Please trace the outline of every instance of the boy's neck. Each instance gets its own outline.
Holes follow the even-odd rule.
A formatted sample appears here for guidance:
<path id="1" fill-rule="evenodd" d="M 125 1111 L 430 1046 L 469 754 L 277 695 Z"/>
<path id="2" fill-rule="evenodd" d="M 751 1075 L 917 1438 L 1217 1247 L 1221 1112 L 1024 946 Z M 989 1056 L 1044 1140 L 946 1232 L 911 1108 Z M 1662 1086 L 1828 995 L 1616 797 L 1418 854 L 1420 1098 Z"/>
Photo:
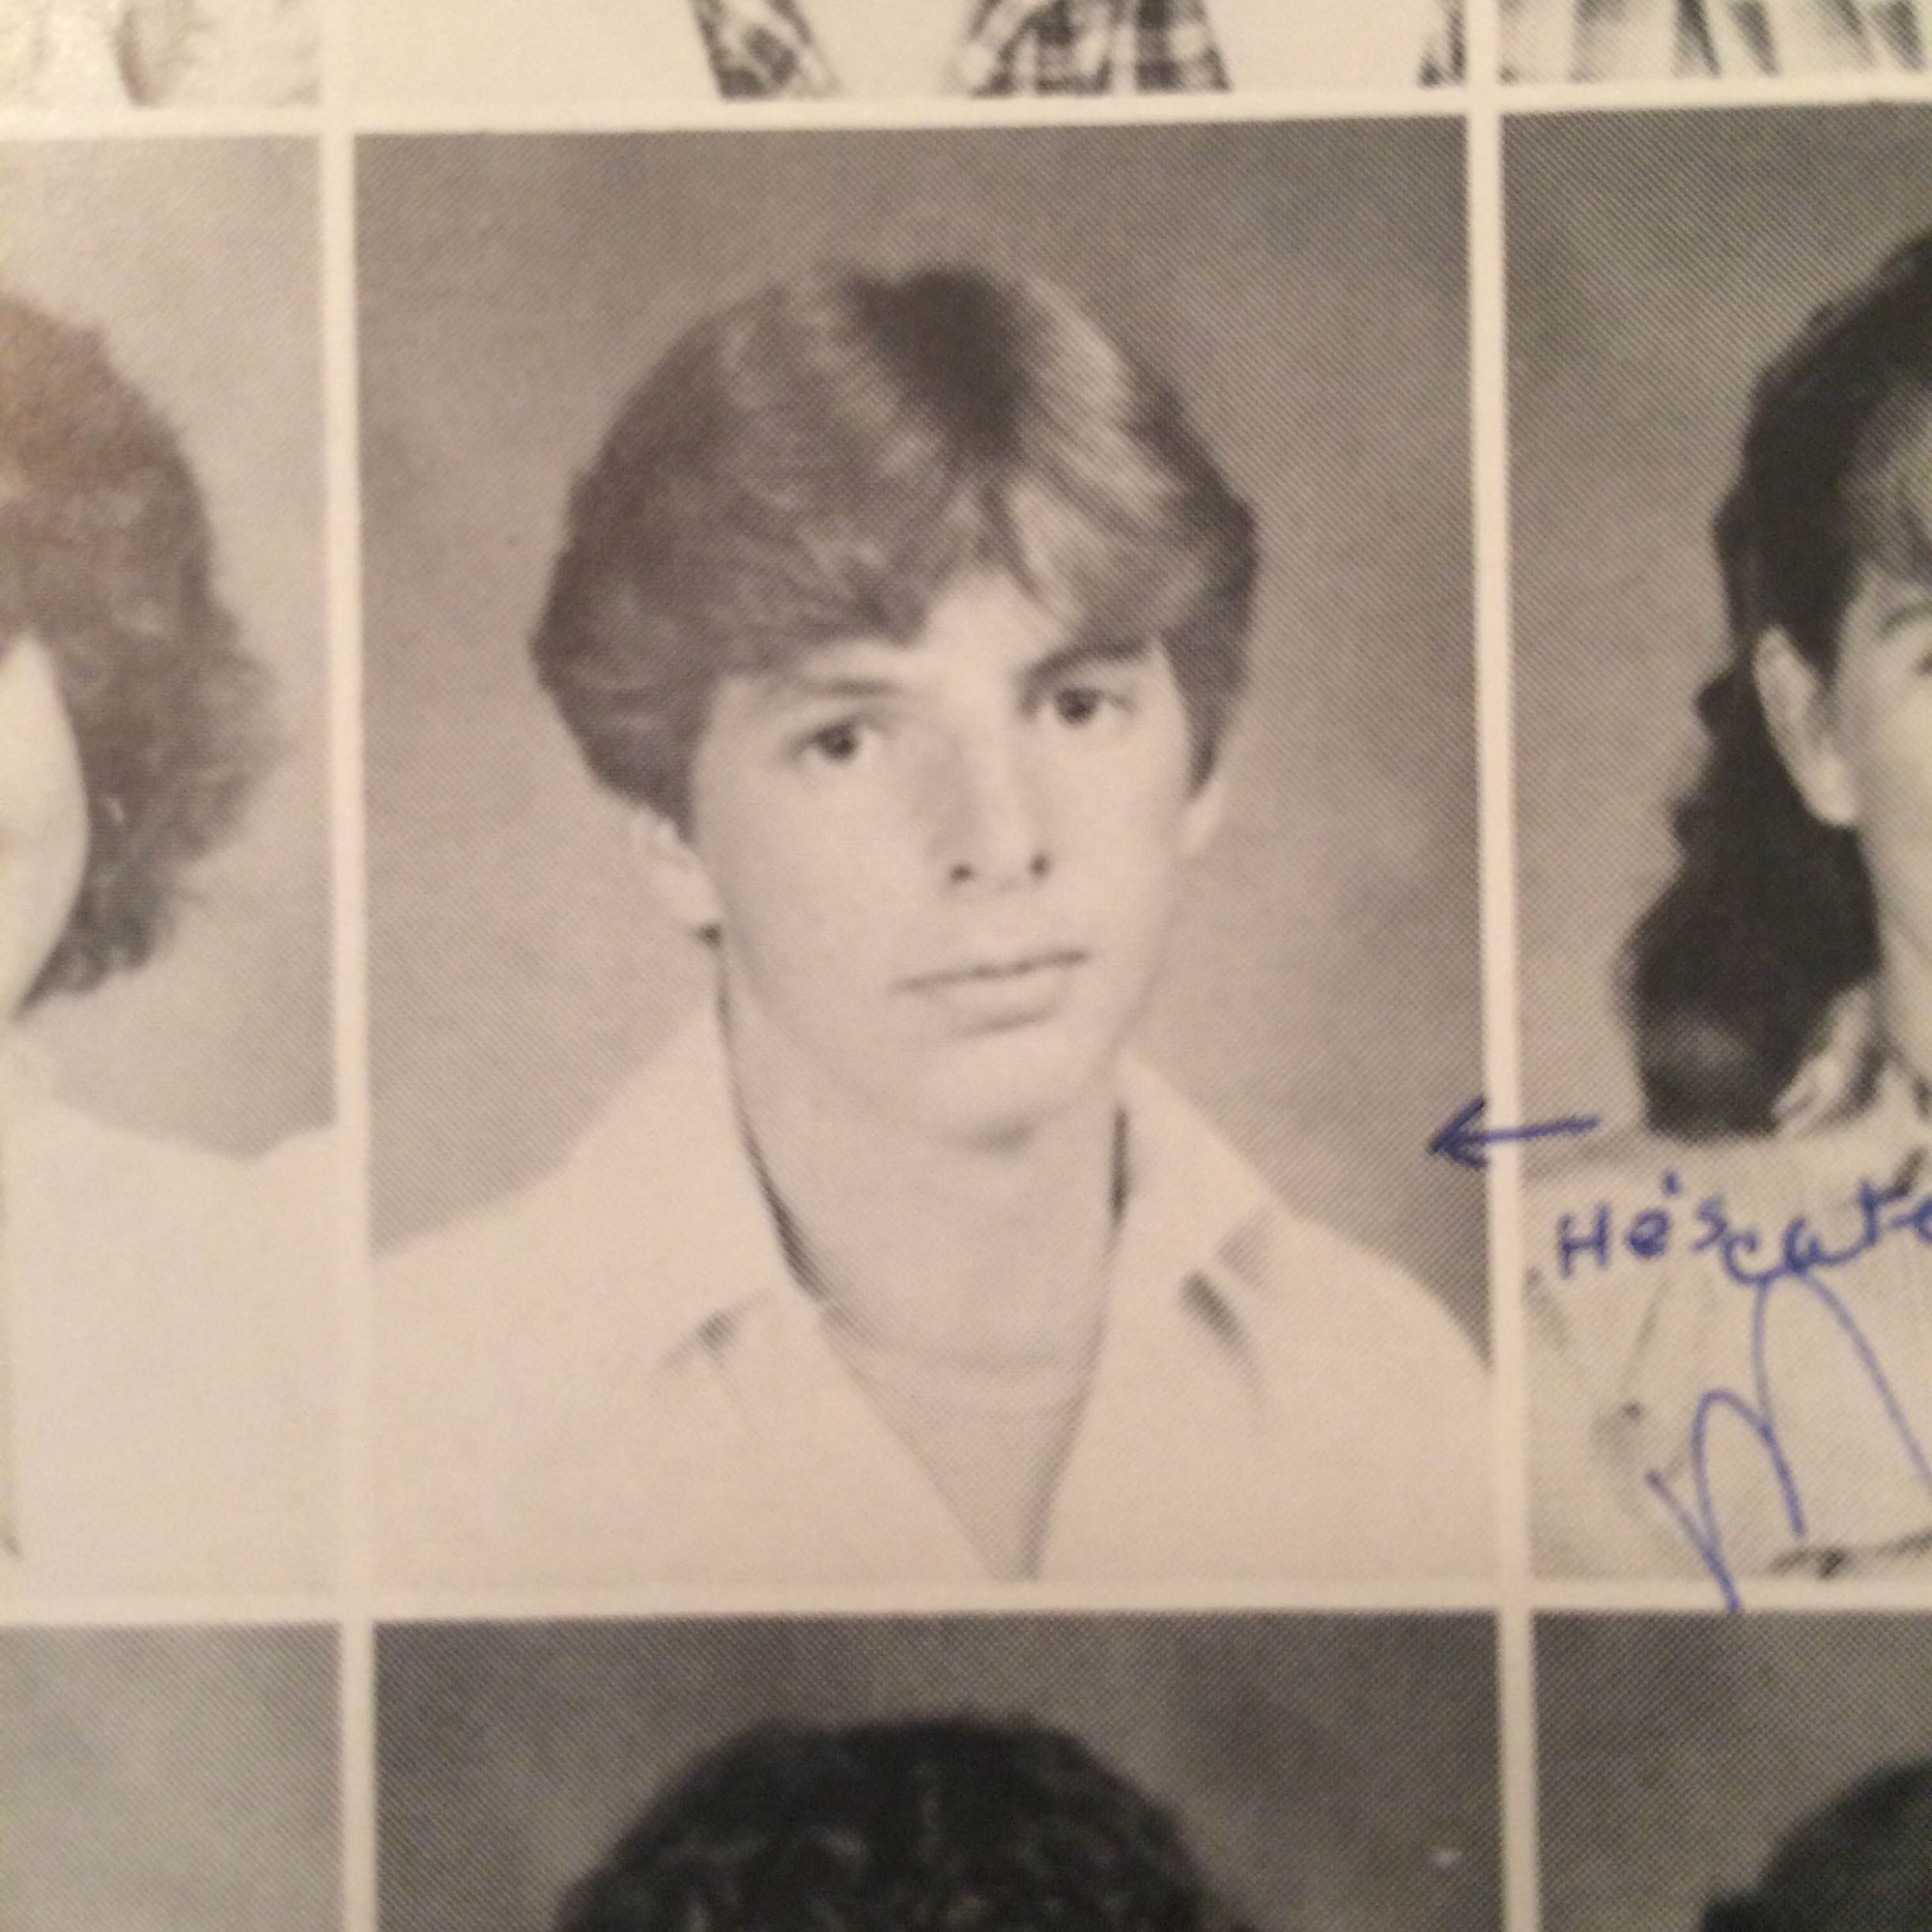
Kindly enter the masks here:
<path id="1" fill-rule="evenodd" d="M 1067 1112 L 989 1146 L 963 1144 L 908 1128 L 828 1080 L 757 1023 L 737 1014 L 727 1032 L 741 1119 L 796 1271 L 873 1354 L 966 1372 L 1023 1375 L 1091 1355 L 1102 1317 L 1122 1188 L 1122 1132 L 1118 1096 L 1108 1085 Z"/>

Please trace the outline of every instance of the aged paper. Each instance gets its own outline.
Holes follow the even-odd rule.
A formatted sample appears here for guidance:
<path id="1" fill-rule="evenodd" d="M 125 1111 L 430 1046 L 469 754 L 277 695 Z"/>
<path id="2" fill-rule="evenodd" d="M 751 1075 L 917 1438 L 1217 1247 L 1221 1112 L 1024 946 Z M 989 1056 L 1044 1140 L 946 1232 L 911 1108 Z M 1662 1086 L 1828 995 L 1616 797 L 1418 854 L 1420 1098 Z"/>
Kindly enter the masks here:
<path id="1" fill-rule="evenodd" d="M 123 1932 L 622 1932 L 896 1928 L 1908 1928 L 1932 1918 L 1932 103 L 1922 7 L 1378 0 L 0 0 L 0 994 L 6 1000 L 0 1464 L 0 1922 Z"/>

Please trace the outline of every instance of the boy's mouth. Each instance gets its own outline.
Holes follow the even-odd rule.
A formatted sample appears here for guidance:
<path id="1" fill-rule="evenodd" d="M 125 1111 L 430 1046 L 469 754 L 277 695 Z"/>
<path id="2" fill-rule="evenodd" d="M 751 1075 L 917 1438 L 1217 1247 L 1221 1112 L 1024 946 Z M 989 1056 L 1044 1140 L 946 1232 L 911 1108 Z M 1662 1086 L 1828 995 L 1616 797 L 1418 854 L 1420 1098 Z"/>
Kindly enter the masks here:
<path id="1" fill-rule="evenodd" d="M 1053 1016 L 1065 1005 L 1079 971 L 1089 956 L 1076 949 L 1053 949 L 1033 952 L 987 958 L 911 977 L 901 982 L 901 989 L 930 1003 L 974 1032 L 1001 1031 L 1035 1024 Z"/>

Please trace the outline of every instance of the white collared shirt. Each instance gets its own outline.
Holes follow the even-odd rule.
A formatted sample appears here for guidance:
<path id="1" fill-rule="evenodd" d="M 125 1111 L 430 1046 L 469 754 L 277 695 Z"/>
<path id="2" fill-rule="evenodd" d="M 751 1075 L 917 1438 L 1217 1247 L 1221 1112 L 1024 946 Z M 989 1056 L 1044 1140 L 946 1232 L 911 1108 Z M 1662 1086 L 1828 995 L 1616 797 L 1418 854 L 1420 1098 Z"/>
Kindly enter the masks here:
<path id="1" fill-rule="evenodd" d="M 0 1418 L 8 1467 L 11 1549 L 0 1551 L 0 1592 L 106 1590 L 318 1590 L 335 1571 L 337 1460 L 334 1399 L 339 1321 L 334 1286 L 334 1168 L 327 1135 L 305 1133 L 248 1162 L 108 1126 L 52 1098 L 47 1078 L 16 1062 L 8 1068 L 4 1131 L 4 1235 L 0 1235 L 6 1370 Z"/>
<path id="2" fill-rule="evenodd" d="M 816 1302 L 793 1281 L 736 1124 L 720 1030 L 707 1013 L 615 1100 L 554 1176 L 390 1262 L 379 1281 L 376 1426 L 378 1572 L 389 1583 L 490 1588 L 618 1586 L 638 1582 L 949 1581 L 983 1577 L 982 1562 L 924 1470 L 837 1358 Z M 1467 1339 L 1426 1291 L 1340 1236 L 1289 1215 L 1252 1169 L 1169 1087 L 1138 1068 L 1126 1080 L 1130 1181 L 1094 1379 L 1050 1508 L 1039 1570 L 1045 1578 L 1477 1577 L 1491 1568 L 1487 1381 Z"/>

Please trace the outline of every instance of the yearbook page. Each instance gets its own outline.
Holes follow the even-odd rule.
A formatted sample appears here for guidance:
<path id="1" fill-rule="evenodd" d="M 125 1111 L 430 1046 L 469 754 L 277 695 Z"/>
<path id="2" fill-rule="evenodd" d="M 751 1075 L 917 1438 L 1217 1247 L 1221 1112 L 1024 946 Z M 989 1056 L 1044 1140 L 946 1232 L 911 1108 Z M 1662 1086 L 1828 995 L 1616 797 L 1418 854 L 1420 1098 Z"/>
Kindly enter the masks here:
<path id="1" fill-rule="evenodd" d="M 1922 1932 L 1932 1905 L 1932 17 L 1900 0 L 0 0 L 0 1924 L 60 1932 Z"/>

